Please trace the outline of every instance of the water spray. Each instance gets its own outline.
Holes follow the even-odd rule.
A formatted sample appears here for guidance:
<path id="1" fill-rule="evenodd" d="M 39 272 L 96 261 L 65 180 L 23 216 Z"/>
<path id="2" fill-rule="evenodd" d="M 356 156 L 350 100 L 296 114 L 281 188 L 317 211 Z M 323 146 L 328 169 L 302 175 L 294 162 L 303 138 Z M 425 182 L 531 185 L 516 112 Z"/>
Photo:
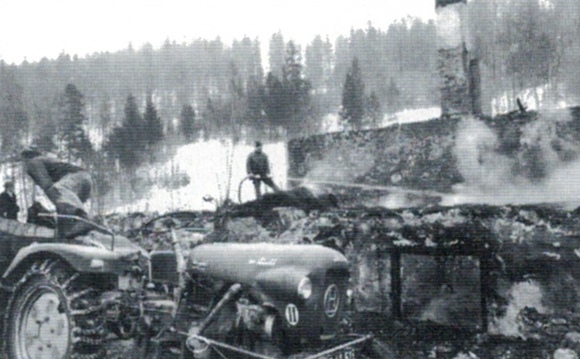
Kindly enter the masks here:
<path id="1" fill-rule="evenodd" d="M 396 186 L 376 185 L 370 185 L 358 183 L 350 182 L 344 182 L 320 180 L 314 180 L 302 178 L 290 177 L 286 179 L 290 182 L 305 184 L 317 184 L 335 186 L 358 188 L 366 190 L 383 190 L 395 194 L 410 194 L 422 196 L 424 195 L 436 197 L 441 197 L 448 196 L 448 193 L 439 192 L 430 190 L 415 190 Z"/>

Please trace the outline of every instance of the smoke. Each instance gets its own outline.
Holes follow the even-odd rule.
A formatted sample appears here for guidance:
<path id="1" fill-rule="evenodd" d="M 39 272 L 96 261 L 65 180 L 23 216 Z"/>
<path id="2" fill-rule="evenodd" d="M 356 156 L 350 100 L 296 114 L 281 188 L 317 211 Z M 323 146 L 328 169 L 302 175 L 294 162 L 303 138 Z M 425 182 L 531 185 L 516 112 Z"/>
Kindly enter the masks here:
<path id="1" fill-rule="evenodd" d="M 480 322 L 478 294 L 477 290 L 470 285 L 466 285 L 462 287 L 458 285 L 452 290 L 440 290 L 438 294 L 433 297 L 422 311 L 419 317 L 420 321 L 429 321 L 459 327 L 472 327 Z"/>
<path id="2" fill-rule="evenodd" d="M 567 110 L 539 112 L 537 119 L 519 127 L 518 150 L 508 156 L 500 151 L 502 144 L 496 133 L 483 122 L 472 118 L 463 119 L 458 128 L 455 152 L 458 167 L 465 181 L 454 187 L 454 194 L 443 198 L 442 205 L 452 205 L 464 203 L 483 203 L 496 205 L 559 202 L 575 207 L 580 200 L 580 186 L 576 185 L 576 179 L 580 172 L 580 161 L 578 157 L 580 145 L 572 139 L 558 133 L 557 125 L 572 120 Z"/>
<path id="3" fill-rule="evenodd" d="M 548 310 L 542 303 L 542 292 L 540 287 L 537 282 L 530 280 L 530 281 L 515 283 L 510 289 L 508 294 L 509 302 L 505 315 L 493 321 L 490 326 L 490 333 L 513 337 L 525 338 L 525 325 L 519 313 L 527 307 L 536 309 L 538 313 L 547 314 Z"/>
<path id="4" fill-rule="evenodd" d="M 337 184 L 356 184 L 358 176 L 367 172 L 373 167 L 375 160 L 371 153 L 363 148 L 353 148 L 350 146 L 347 145 L 343 146 L 336 146 L 327 150 L 321 159 L 317 160 L 308 160 L 305 165 L 307 172 L 301 184 L 309 189 L 315 194 L 319 195 L 327 192 L 328 185 Z"/>
<path id="5" fill-rule="evenodd" d="M 471 118 L 466 118 L 460 123 L 458 128 L 456 145 L 455 149 L 458 166 L 465 180 L 465 185 L 472 187 L 476 187 L 485 190 L 504 185 L 509 180 L 510 174 L 510 169 L 513 165 L 513 161 L 505 156 L 496 153 L 495 149 L 499 147 L 496 134 L 482 122 Z"/>
<path id="6" fill-rule="evenodd" d="M 543 294 L 539 283 L 533 280 L 529 280 L 512 284 L 507 293 L 508 304 L 504 315 L 500 317 L 494 317 L 489 323 L 489 334 L 526 339 L 530 332 L 521 311 L 531 307 L 541 314 L 550 314 L 551 310 L 543 303 Z M 454 291 L 441 293 L 433 298 L 421 312 L 419 319 L 433 321 L 438 323 L 468 327 L 480 321 L 479 295 L 469 286 L 457 286 Z"/>
<path id="7" fill-rule="evenodd" d="M 374 156 L 363 149 L 357 148 L 350 148 L 350 146 L 336 147 L 328 150 L 322 160 L 314 161 L 306 177 L 307 180 L 314 180 L 350 183 L 355 181 L 356 177 L 366 172 L 371 169 L 374 163 Z"/>

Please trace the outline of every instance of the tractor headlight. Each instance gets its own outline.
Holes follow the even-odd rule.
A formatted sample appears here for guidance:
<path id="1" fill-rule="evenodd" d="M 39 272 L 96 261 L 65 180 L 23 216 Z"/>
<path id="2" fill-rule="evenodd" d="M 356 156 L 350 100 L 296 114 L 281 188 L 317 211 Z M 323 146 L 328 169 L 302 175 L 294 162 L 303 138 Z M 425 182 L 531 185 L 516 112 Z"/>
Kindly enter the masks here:
<path id="1" fill-rule="evenodd" d="M 298 295 L 304 299 L 308 299 L 312 294 L 312 285 L 311 280 L 307 277 L 303 277 L 300 281 L 297 288 Z"/>

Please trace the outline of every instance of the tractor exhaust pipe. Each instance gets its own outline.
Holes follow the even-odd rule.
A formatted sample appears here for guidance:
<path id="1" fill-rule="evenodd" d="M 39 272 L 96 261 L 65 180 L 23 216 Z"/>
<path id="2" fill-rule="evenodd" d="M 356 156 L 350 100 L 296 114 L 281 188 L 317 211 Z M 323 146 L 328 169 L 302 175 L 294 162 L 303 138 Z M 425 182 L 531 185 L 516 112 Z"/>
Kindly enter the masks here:
<path id="1" fill-rule="evenodd" d="M 236 283 L 237 284 L 232 285 L 225 294 L 222 298 L 196 329 L 198 335 L 202 334 L 205 329 L 211 324 L 217 315 L 223 308 L 227 304 L 233 299 L 235 298 L 237 294 L 241 291 L 242 287 L 240 284 Z"/>

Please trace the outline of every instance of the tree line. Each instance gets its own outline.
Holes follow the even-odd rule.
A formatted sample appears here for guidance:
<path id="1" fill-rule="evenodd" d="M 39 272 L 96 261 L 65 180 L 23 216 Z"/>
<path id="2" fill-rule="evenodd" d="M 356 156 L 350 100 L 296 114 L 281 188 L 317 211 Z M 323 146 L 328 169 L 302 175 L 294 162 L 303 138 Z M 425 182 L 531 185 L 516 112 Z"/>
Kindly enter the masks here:
<path id="1" fill-rule="evenodd" d="M 536 100 L 552 105 L 564 101 L 568 103 L 577 103 L 580 96 L 580 70 L 577 65 L 580 60 L 580 2 L 573 0 L 529 0 L 525 1 L 507 0 L 473 0 L 469 2 L 470 20 L 470 30 L 473 35 L 473 48 L 482 65 L 483 103 L 490 104 L 493 98 L 504 94 L 510 108 L 516 108 L 517 94 L 526 89 L 539 89 L 531 92 Z"/>
<path id="2" fill-rule="evenodd" d="M 7 159 L 16 154 L 24 143 L 34 142 L 64 158 L 104 168 L 103 173 L 133 172 L 140 163 L 156 161 L 156 154 L 172 145 L 193 141 L 203 136 L 207 138 L 229 136 L 237 140 L 258 136 L 298 136 L 319 131 L 324 115 L 337 113 L 351 129 L 380 123 L 384 115 L 406 108 L 437 106 L 439 102 L 437 68 L 436 30 L 434 22 L 408 18 L 392 23 L 385 31 L 369 23 L 365 29 L 352 29 L 349 35 L 331 39 L 317 35 L 304 47 L 286 39 L 280 31 L 268 39 L 268 54 L 262 54 L 259 40 L 245 37 L 226 46 L 221 39 L 196 39 L 186 44 L 167 40 L 158 50 L 148 43 L 136 50 L 130 45 L 122 51 L 95 53 L 82 58 L 63 53 L 57 59 L 13 64 L 0 63 L 0 157 Z M 473 49 L 481 60 L 484 103 L 490 104 L 492 99 L 507 92 L 512 100 L 520 90 L 544 85 L 543 97 L 557 100 L 575 98 L 580 94 L 580 70 L 576 65 L 580 56 L 580 4 L 572 0 L 518 1 L 514 0 L 471 0 L 469 6 Z"/>
<path id="3" fill-rule="evenodd" d="M 401 108 L 437 104 L 437 97 L 431 95 L 436 85 L 433 79 L 434 45 L 427 40 L 434 37 L 434 23 L 413 19 L 406 19 L 390 26 L 385 32 L 369 24 L 366 29 L 352 30 L 350 35 L 339 37 L 334 41 L 317 35 L 305 46 L 286 40 L 281 32 L 273 34 L 269 41 L 268 54 L 262 54 L 259 40 L 246 37 L 227 46 L 218 38 L 211 40 L 197 39 L 187 43 L 178 43 L 167 40 L 158 50 L 148 43 L 137 49 L 130 46 L 122 51 L 94 53 L 82 58 L 64 53 L 54 60 L 44 59 L 37 62 L 24 62 L 18 65 L 2 64 L 3 71 L 14 78 L 13 82 L 19 86 L 21 107 L 26 110 L 32 129 L 38 129 L 51 122 L 56 107 L 55 94 L 71 82 L 85 95 L 87 122 L 93 128 L 103 128 L 102 119 L 110 119 L 109 128 L 121 121 L 126 96 L 131 92 L 138 103 L 144 103 L 151 93 L 167 131 L 180 131 L 175 125 L 184 105 L 191 105 L 197 116 L 197 127 L 213 132 L 225 127 L 246 126 L 256 129 L 269 129 L 275 132 L 281 124 L 287 124 L 283 129 L 295 133 L 301 126 L 315 130 L 319 121 L 325 114 L 338 112 L 345 75 L 354 57 L 358 58 L 367 89 L 375 91 L 384 112 L 394 112 Z M 387 100 L 389 92 L 387 84 L 395 83 L 399 94 L 396 99 Z M 304 115 L 308 117 L 296 123 L 296 117 Z M 292 95 L 285 104 L 276 103 L 287 98 Z M 413 44 L 418 41 L 425 45 Z"/>

